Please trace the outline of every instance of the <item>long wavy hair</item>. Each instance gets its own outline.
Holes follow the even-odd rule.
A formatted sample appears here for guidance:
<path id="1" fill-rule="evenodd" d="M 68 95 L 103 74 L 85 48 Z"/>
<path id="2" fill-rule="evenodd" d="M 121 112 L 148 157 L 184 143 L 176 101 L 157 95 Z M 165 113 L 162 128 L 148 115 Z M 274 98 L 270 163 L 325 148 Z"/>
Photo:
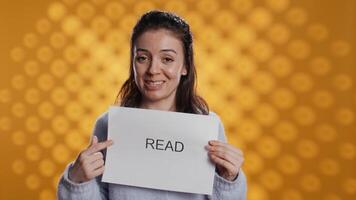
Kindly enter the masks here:
<path id="1" fill-rule="evenodd" d="M 165 29 L 171 31 L 183 43 L 184 57 L 184 62 L 187 69 L 187 75 L 182 76 L 178 86 L 175 99 L 176 101 L 176 111 L 179 112 L 199 114 L 205 115 L 209 114 L 209 107 L 205 100 L 196 94 L 196 81 L 197 77 L 196 70 L 194 63 L 193 52 L 193 40 L 189 25 L 181 18 L 173 13 L 155 10 L 154 11 L 150 11 L 141 16 L 134 28 L 131 36 L 130 63 L 129 78 L 125 81 L 118 94 L 115 101 L 115 104 L 125 107 L 139 107 L 142 99 L 142 95 L 135 82 L 133 66 L 134 52 L 134 46 L 138 37 L 142 35 L 145 32 L 150 30 Z"/>

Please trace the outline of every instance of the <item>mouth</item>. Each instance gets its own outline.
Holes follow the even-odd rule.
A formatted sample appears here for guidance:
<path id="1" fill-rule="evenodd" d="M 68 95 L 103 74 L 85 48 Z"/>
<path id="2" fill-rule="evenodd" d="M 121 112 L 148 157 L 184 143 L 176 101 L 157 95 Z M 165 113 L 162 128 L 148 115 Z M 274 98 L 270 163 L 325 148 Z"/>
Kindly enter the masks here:
<path id="1" fill-rule="evenodd" d="M 160 80 L 144 80 L 144 83 L 147 89 L 152 90 L 156 90 L 160 89 L 165 82 L 166 81 Z"/>

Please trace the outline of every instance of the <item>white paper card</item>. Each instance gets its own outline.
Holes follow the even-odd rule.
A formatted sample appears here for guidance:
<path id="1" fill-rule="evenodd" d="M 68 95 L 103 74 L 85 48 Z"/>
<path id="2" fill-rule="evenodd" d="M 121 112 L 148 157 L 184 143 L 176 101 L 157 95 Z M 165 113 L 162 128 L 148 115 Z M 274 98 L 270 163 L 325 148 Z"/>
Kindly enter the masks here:
<path id="1" fill-rule="evenodd" d="M 114 140 L 114 145 L 109 147 L 107 150 L 105 169 L 102 179 L 103 182 L 158 189 L 182 192 L 205 194 L 212 195 L 215 167 L 209 159 L 205 145 L 207 145 L 209 140 L 216 140 L 218 137 L 218 121 L 216 117 L 212 116 L 142 109 L 112 106 L 109 110 L 108 138 Z"/>

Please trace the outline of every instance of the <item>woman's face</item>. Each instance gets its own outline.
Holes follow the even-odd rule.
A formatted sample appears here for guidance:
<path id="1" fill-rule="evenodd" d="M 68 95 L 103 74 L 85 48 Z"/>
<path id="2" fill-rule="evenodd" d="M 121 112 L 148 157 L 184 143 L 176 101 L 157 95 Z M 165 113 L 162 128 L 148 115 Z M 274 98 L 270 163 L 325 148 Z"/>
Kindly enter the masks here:
<path id="1" fill-rule="evenodd" d="M 186 74 L 187 70 L 184 64 L 184 56 L 182 43 L 171 31 L 164 29 L 158 29 L 156 30 L 150 30 L 145 32 L 140 36 L 138 37 L 134 46 L 133 68 L 135 77 L 135 81 L 143 97 L 143 103 L 156 103 L 160 101 L 165 101 L 174 102 L 177 88 L 179 84 L 181 76 Z"/>

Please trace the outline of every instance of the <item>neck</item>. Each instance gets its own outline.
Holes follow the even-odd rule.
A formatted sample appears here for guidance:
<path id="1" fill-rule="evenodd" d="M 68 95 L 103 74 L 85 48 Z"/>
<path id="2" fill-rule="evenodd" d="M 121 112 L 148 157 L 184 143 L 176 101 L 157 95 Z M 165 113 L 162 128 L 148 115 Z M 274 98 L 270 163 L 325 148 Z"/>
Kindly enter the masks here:
<path id="1" fill-rule="evenodd" d="M 140 108 L 149 109 L 165 111 L 176 111 L 175 101 L 155 101 L 143 100 L 140 106 Z"/>

